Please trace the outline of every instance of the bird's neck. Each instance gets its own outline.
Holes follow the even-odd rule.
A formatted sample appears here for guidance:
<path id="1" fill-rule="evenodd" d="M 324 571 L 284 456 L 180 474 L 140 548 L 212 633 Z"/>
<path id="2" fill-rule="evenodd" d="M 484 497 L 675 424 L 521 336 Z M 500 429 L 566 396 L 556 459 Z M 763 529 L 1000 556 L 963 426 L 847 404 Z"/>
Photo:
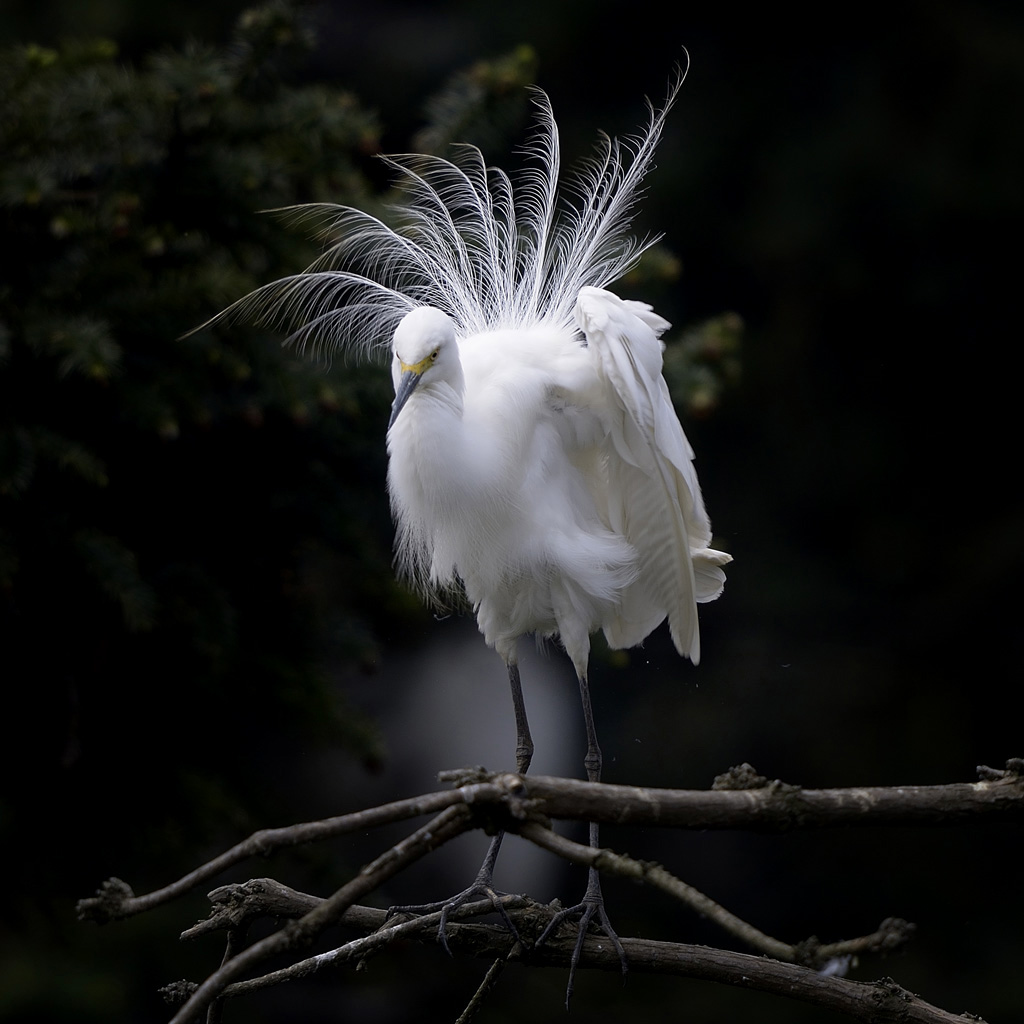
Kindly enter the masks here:
<path id="1" fill-rule="evenodd" d="M 390 458 L 409 459 L 416 464 L 424 446 L 429 450 L 452 447 L 461 435 L 456 424 L 462 420 L 464 407 L 462 390 L 454 387 L 447 381 L 434 381 L 417 389 L 410 398 L 388 433 L 388 447 Z"/>
<path id="2" fill-rule="evenodd" d="M 464 395 L 465 389 L 464 380 L 460 368 L 457 380 L 447 380 L 435 382 L 422 389 L 416 396 L 422 404 L 423 413 L 428 421 L 434 416 L 462 418 L 464 406 Z"/>

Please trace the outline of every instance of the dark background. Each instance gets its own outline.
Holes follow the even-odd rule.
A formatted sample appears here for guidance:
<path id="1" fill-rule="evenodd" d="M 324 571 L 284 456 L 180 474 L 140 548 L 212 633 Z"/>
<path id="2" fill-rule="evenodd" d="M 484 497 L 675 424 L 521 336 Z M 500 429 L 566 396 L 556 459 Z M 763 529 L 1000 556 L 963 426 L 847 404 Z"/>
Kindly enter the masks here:
<path id="1" fill-rule="evenodd" d="M 1024 18 L 1015 4 L 896 4 L 870 17 L 859 7 L 815 17 L 704 6 L 593 3 L 326 3 L 313 12 L 320 45 L 300 74 L 345 85 L 379 116 L 384 151 L 407 149 L 422 122 L 422 102 L 458 70 L 526 43 L 537 53 L 537 82 L 551 94 L 567 155 L 585 155 L 597 129 L 626 133 L 643 119 L 642 96 L 658 100 L 684 45 L 691 58 L 689 77 L 669 122 L 639 221 L 642 230 L 660 231 L 684 268 L 679 279 L 639 294 L 679 327 L 731 310 L 744 318 L 743 376 L 706 418 L 685 421 L 719 543 L 736 556 L 723 599 L 702 609 L 703 664 L 682 664 L 660 632 L 624 664 L 597 655 L 592 682 L 608 781 L 703 788 L 730 765 L 748 760 L 763 774 L 812 787 L 969 781 L 977 764 L 999 765 L 1021 751 L 1019 581 L 1024 552 L 1019 487 L 1019 247 L 1024 179 Z M 71 903 L 113 873 L 144 891 L 163 884 L 258 826 L 324 816 L 431 789 L 435 771 L 463 763 L 510 764 L 512 748 L 501 666 L 464 619 L 440 622 L 405 611 L 390 633 L 387 610 L 372 616 L 376 656 L 333 664 L 327 673 L 347 709 L 380 722 L 375 755 L 356 757 L 335 733 L 309 740 L 236 690 L 217 708 L 239 708 L 234 728 L 195 705 L 174 715 L 175 742 L 153 744 L 161 765 L 147 763 L 146 732 L 160 733 L 175 695 L 138 681 L 135 741 L 103 735 L 104 773 L 92 753 L 54 769 L 28 753 L 5 777 L 4 844 L 25 871 L 34 896 L 3 932 L 0 1011 L 11 1020 L 162 1020 L 156 985 L 213 969 L 216 949 L 179 950 L 175 935 L 205 912 L 200 898 L 100 930 L 74 923 Z M 867 933 L 889 914 L 917 922 L 915 942 L 889 961 L 866 960 L 853 977 L 890 976 L 942 1008 L 1009 1022 L 1023 1013 L 1019 826 L 919 830 L 884 829 L 772 837 L 606 832 L 608 845 L 663 864 L 764 930 L 790 941 Z M 459 1014 L 484 968 L 413 948 L 379 956 L 366 975 L 345 973 L 228 1009 L 227 1020 L 394 1020 Z M 5 3 L 0 28 L 10 42 L 96 34 L 117 40 L 125 63 L 193 37 L 223 43 L 243 3 Z M 825 1021 L 840 1018 L 752 994 L 664 979 L 580 977 L 572 1013 L 595 1021 L 688 1015 L 695 1020 Z M 608 884 L 609 910 L 621 933 L 716 944 L 716 932 L 649 893 Z M 562 1019 L 560 972 L 508 972 L 483 1019 Z M 553 651 L 555 734 L 540 742 L 535 770 L 583 773 L 573 682 Z M 354 842 L 252 869 L 327 892 L 377 847 Z M 162 793 L 162 779 L 184 772 L 211 743 L 249 784 L 218 789 L 196 768 L 191 790 L 202 812 Z M 446 677 L 477 674 L 490 724 L 461 701 L 441 711 Z M 381 900 L 434 897 L 461 882 L 427 867 Z M 7 725 L 12 748 L 43 733 L 38 716 L 64 713 L 59 700 Z M 574 899 L 583 879 L 572 872 L 538 881 L 540 898 Z M 25 666 L 6 665 L 5 689 L 48 687 Z M 114 801 L 130 826 L 113 837 L 93 811 Z M 383 397 L 376 471 L 383 493 Z M 527 677 L 527 695 L 536 716 L 544 695 Z M 264 509 L 244 511 L 254 537 Z M 299 436 L 284 460 L 307 458 Z M 267 471 L 255 452 L 250 472 Z"/>

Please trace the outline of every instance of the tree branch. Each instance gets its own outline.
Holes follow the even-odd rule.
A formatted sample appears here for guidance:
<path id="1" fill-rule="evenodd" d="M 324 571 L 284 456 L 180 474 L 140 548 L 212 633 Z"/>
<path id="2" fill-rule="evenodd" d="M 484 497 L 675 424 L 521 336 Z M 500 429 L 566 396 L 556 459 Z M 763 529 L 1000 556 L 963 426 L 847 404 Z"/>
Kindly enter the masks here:
<path id="1" fill-rule="evenodd" d="M 96 896 L 79 900 L 76 911 L 80 919 L 102 924 L 146 911 L 183 895 L 226 870 L 252 857 L 267 855 L 279 849 L 315 842 L 345 834 L 441 811 L 454 805 L 502 801 L 502 792 L 493 784 L 480 784 L 467 793 L 460 789 L 431 793 L 332 818 L 259 831 L 170 885 L 141 896 L 135 896 L 130 886 L 118 878 L 112 878 L 101 884 Z"/>
<path id="2" fill-rule="evenodd" d="M 843 1013 L 867 1024 L 891 1024 L 896 1020 L 910 1024 L 964 1024 L 964 1019 L 925 1002 L 887 978 L 873 984 L 826 976 L 806 967 L 767 958 L 689 944 L 622 938 L 632 972 L 664 974 L 722 983 L 784 996 Z M 388 912 L 356 905 L 343 914 L 343 923 L 367 933 L 364 937 L 270 974 L 230 985 L 223 990 L 223 997 L 239 996 L 309 975 L 323 968 L 357 962 L 400 937 L 434 945 L 440 912 L 388 926 Z M 538 949 L 527 949 L 512 940 L 506 930 L 495 926 L 464 923 L 466 918 L 494 911 L 489 901 L 482 901 L 455 910 L 447 935 L 452 953 L 486 959 L 525 963 L 535 966 L 566 967 L 570 961 L 575 936 L 553 937 Z M 502 901 L 523 937 L 536 937 L 553 910 L 520 897 L 504 897 Z M 616 952 L 597 936 L 586 938 L 579 967 L 619 972 L 622 968 Z M 295 908 L 317 897 L 295 892 Z M 273 905 L 280 911 L 283 893 L 276 894 Z"/>
<path id="3" fill-rule="evenodd" d="M 794 946 L 765 935 L 658 865 L 566 840 L 549 829 L 549 817 L 680 828 L 773 831 L 834 826 L 1024 820 L 1024 759 L 1011 759 L 1004 770 L 979 767 L 980 782 L 969 784 L 812 790 L 765 779 L 745 764 L 719 777 L 711 791 L 666 790 L 462 769 L 441 776 L 455 788 L 321 821 L 261 831 L 163 889 L 138 897 L 118 878 L 106 882 L 95 897 L 80 902 L 79 916 L 101 922 L 135 914 L 173 899 L 248 857 L 431 813 L 437 817 L 372 862 L 328 899 L 304 895 L 269 879 L 255 879 L 241 886 L 222 886 L 210 893 L 211 917 L 182 933 L 186 939 L 217 929 L 228 930 L 228 951 L 220 968 L 198 987 L 184 983 L 171 987 L 185 1002 L 171 1024 L 185 1024 L 206 1008 L 214 1018 L 221 999 L 307 974 L 326 965 L 365 958 L 402 935 L 435 942 L 438 913 L 389 925 L 383 912 L 355 906 L 355 902 L 418 858 L 474 826 L 513 831 L 561 857 L 658 887 L 776 960 L 679 944 L 624 940 L 632 969 L 697 977 L 775 992 L 839 1010 L 864 1021 L 944 1022 L 959 1019 L 920 1000 L 888 981 L 869 985 L 826 976 L 782 959 L 815 966 L 860 952 L 886 950 L 907 940 L 913 926 L 890 918 L 872 935 L 825 945 L 812 938 Z M 493 959 L 519 959 L 539 964 L 567 964 L 573 941 L 549 940 L 541 950 L 512 946 L 506 930 L 466 922 L 465 918 L 492 910 L 490 901 L 457 909 L 446 934 L 453 949 Z M 308 944 L 329 925 L 341 921 L 374 933 L 262 977 L 238 980 L 270 955 Z M 501 899 L 525 941 L 539 933 L 554 911 L 522 897 Z M 291 921 L 274 934 L 235 954 L 250 921 L 265 914 Z M 588 938 L 581 966 L 620 969 L 618 956 Z"/>
<path id="4" fill-rule="evenodd" d="M 115 877 L 103 883 L 95 896 L 78 901 L 79 918 L 100 923 L 134 915 L 176 898 L 248 858 L 461 805 L 473 808 L 478 815 L 493 814 L 495 828 L 511 817 L 512 826 L 529 816 L 692 829 L 736 829 L 767 831 L 888 824 L 921 825 L 945 824 L 983 818 L 992 821 L 1024 821 L 1024 759 L 1014 758 L 1003 771 L 979 766 L 980 782 L 928 786 L 864 787 L 841 789 L 807 789 L 759 776 L 746 764 L 717 777 L 713 790 L 674 790 L 626 786 L 541 776 L 526 776 L 463 769 L 441 775 L 458 783 L 457 788 L 423 795 L 324 820 L 262 830 L 167 887 L 136 897 L 128 884 Z"/>
<path id="5" fill-rule="evenodd" d="M 519 834 L 542 848 L 575 863 L 657 888 L 684 903 L 697 913 L 712 919 L 727 932 L 754 948 L 774 957 L 789 960 L 797 959 L 795 947 L 768 936 L 732 914 L 709 897 L 673 876 L 658 864 L 639 861 L 604 848 L 595 848 L 574 842 L 535 822 L 527 822 L 519 829 Z"/>
<path id="6" fill-rule="evenodd" d="M 211 1005 L 229 983 L 269 956 L 307 944 L 324 929 L 337 922 L 349 907 L 380 884 L 423 856 L 471 827 L 471 816 L 463 806 L 448 808 L 410 836 L 390 849 L 327 899 L 278 931 L 249 947 L 237 956 L 224 963 L 193 992 L 186 1003 L 173 1019 L 171 1024 L 185 1024 Z"/>
<path id="7" fill-rule="evenodd" d="M 738 829 L 769 832 L 841 826 L 910 825 L 948 824 L 981 818 L 992 821 L 1024 821 L 1024 775 L 1019 767 L 1008 769 L 1024 759 L 1012 759 L 1007 770 L 977 782 L 927 786 L 872 787 L 808 789 L 759 776 L 747 764 L 718 777 L 712 790 L 699 791 L 644 788 L 539 776 L 524 776 L 522 798 L 530 801 L 533 811 L 555 819 L 570 819 L 620 824 L 698 829 Z M 978 773 L 993 772 L 981 766 Z"/>

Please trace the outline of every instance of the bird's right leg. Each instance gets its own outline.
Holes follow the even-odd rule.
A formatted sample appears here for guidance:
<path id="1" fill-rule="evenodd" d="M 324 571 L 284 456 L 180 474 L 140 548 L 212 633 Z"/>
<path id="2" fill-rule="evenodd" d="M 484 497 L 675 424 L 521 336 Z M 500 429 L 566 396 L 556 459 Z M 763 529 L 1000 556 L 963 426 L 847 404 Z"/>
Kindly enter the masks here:
<path id="1" fill-rule="evenodd" d="M 474 881 L 466 890 L 447 900 L 424 905 L 391 907 L 388 914 L 407 913 L 423 914 L 441 911 L 438 932 L 438 939 L 443 948 L 450 954 L 447 938 L 447 924 L 451 912 L 478 897 L 489 899 L 493 907 L 500 915 L 512 935 L 518 940 L 518 932 L 501 903 L 499 898 L 505 894 L 493 889 L 493 872 L 505 832 L 500 830 L 492 838 L 480 869 Z M 518 666 L 514 658 L 506 662 L 512 698 L 517 733 L 515 754 L 517 770 L 520 774 L 526 774 L 532 760 L 534 748 L 527 717 Z"/>
<path id="2" fill-rule="evenodd" d="M 517 770 L 519 774 L 526 774 L 531 764 L 534 748 L 526 713 L 518 665 L 515 661 L 510 661 L 507 666 L 515 717 L 517 737 L 516 750 L 516 758 Z"/>

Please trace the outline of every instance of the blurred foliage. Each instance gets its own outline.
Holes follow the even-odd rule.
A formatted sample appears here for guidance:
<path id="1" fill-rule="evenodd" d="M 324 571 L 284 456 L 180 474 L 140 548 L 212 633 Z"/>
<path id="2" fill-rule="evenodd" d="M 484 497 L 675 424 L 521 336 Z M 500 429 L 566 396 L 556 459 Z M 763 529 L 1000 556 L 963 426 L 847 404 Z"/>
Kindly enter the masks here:
<path id="1" fill-rule="evenodd" d="M 727 312 L 689 327 L 682 332 L 677 341 L 667 344 L 664 359 L 664 374 L 676 405 L 685 410 L 690 417 L 702 417 L 710 415 L 718 405 L 725 390 L 738 384 L 742 370 L 741 351 L 744 324 L 741 317 L 733 312 Z"/>
<path id="2" fill-rule="evenodd" d="M 737 387 L 741 379 L 744 321 L 738 313 L 728 311 L 679 328 L 670 329 L 662 338 L 665 343 L 663 372 L 674 402 L 684 420 L 708 417 L 717 409 L 724 393 L 729 389 Z M 623 293 L 633 295 L 651 295 L 667 287 L 679 289 L 683 270 L 681 260 L 662 243 L 657 243 L 645 252 L 638 264 L 624 279 Z M 661 303 L 655 305 L 656 311 L 665 308 Z"/>
<path id="3" fill-rule="evenodd" d="M 3 356 L 0 383 L 0 594 L 11 663 L 30 667 L 35 684 L 19 690 L 31 707 L 48 707 L 34 755 L 43 765 L 95 758 L 112 743 L 153 743 L 124 697 L 141 688 L 160 694 L 172 720 L 226 712 L 233 692 L 275 705 L 298 690 L 321 722 L 327 704 L 310 627 L 331 613 L 336 650 L 349 660 L 373 660 L 372 629 L 363 610 L 388 575 L 386 512 L 363 491 L 378 490 L 379 442 L 372 414 L 385 406 L 385 388 L 376 375 L 356 371 L 330 378 L 258 334 L 185 333 L 226 302 L 311 255 L 256 208 L 317 199 L 365 196 L 362 160 L 376 145 L 376 123 L 349 94 L 313 86 L 288 87 L 281 72 L 305 44 L 297 20 L 287 6 L 275 5 L 244 14 L 232 46 L 160 52 L 138 70 L 121 66 L 111 42 L 72 43 L 57 51 L 29 45 L 6 52 L 0 66 L 0 144 L 6 156 L 0 175 Z M 344 562 L 345 592 L 309 591 L 301 565 L 315 553 Z M 367 757 L 375 756 L 373 731 L 332 708 L 332 731 Z"/>
<path id="4" fill-rule="evenodd" d="M 486 153 L 497 147 L 505 147 L 519 132 L 523 110 L 523 88 L 536 80 L 538 57 L 531 47 L 523 45 L 508 54 L 489 61 L 478 61 L 469 68 L 455 74 L 446 86 L 428 100 L 424 110 L 430 122 L 415 135 L 414 151 L 448 156 L 449 146 L 471 142 Z"/>

